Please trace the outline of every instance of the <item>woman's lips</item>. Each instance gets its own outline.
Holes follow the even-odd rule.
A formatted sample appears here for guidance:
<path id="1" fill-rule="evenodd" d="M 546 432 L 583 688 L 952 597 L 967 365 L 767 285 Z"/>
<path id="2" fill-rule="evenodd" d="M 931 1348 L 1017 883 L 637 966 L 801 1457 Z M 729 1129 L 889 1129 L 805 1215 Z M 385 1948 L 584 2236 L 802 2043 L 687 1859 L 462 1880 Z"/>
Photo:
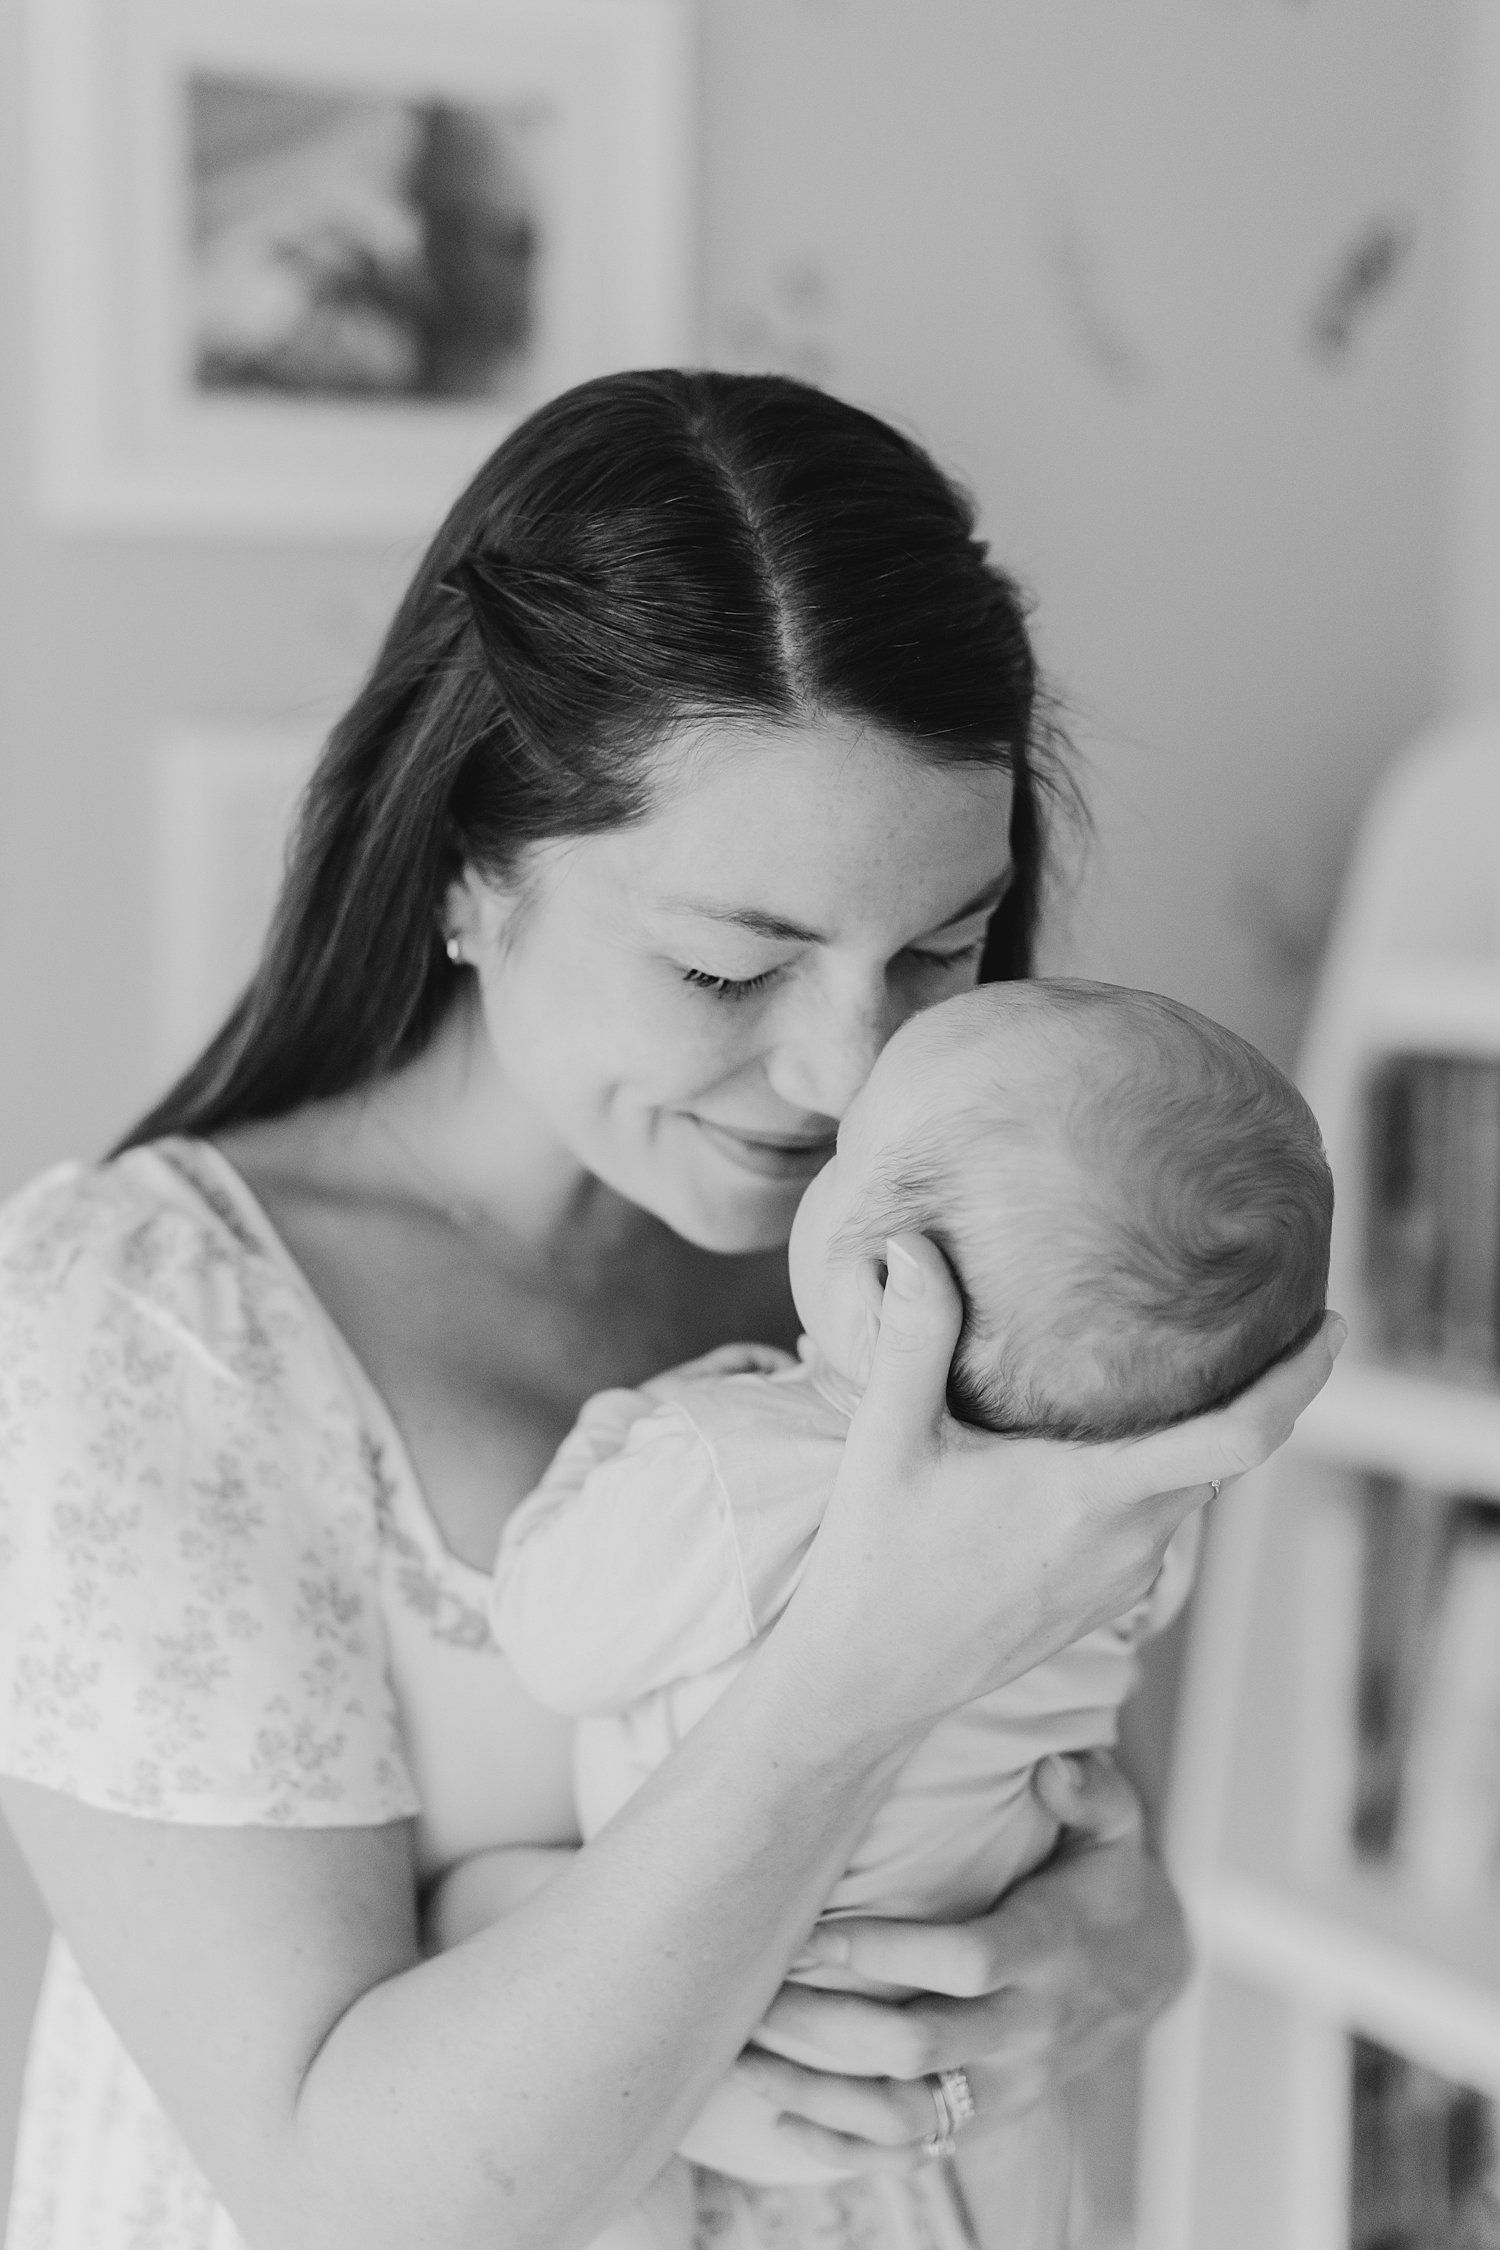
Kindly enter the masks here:
<path id="1" fill-rule="evenodd" d="M 695 1126 L 717 1150 L 742 1169 L 764 1179 L 808 1181 L 821 1168 L 833 1151 L 833 1136 L 814 1141 L 744 1132 L 714 1123 L 692 1113 L 687 1113 Z"/>

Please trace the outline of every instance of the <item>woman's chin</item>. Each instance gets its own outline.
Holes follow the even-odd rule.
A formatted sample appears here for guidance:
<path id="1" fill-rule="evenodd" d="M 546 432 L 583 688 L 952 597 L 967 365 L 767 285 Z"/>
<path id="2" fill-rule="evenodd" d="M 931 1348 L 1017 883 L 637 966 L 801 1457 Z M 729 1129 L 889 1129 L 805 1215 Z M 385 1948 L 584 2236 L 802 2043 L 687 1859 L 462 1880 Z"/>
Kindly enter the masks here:
<path id="1" fill-rule="evenodd" d="M 749 1255 L 785 1249 L 790 1229 L 792 1211 L 754 1212 L 685 1208 L 675 1199 L 672 1208 L 658 1207 L 658 1215 L 681 1237 L 698 1248 L 723 1255 Z"/>
<path id="2" fill-rule="evenodd" d="M 663 1185 L 660 1192 L 649 1197 L 649 1209 L 678 1235 L 698 1248 L 724 1255 L 744 1255 L 785 1249 L 801 1191 L 761 1186 L 755 1191 L 726 1194 L 718 1185 L 680 1177 Z"/>

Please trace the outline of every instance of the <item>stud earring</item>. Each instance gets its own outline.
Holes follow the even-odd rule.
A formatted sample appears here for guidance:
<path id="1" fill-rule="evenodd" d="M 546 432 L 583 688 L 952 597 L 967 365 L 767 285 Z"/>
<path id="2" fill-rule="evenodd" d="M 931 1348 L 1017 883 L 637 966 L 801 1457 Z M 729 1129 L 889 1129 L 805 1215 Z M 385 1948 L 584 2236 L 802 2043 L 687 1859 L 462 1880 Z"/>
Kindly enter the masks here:
<path id="1" fill-rule="evenodd" d="M 456 966 L 464 964 L 465 957 L 461 937 L 456 933 L 450 933 L 445 942 L 445 951 L 450 963 Z"/>

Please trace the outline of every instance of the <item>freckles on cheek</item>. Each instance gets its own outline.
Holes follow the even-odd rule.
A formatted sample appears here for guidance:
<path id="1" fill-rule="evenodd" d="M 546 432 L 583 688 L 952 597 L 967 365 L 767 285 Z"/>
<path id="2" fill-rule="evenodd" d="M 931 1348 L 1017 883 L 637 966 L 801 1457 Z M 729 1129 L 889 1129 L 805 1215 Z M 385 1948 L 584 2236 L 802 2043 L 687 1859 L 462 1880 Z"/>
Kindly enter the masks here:
<path id="1" fill-rule="evenodd" d="M 738 1073 L 753 1056 L 756 1044 L 750 1025 L 734 1022 L 732 1009 L 694 990 L 671 972 L 657 973 L 618 997 L 603 1035 L 627 1078 L 633 1081 L 644 1098 L 669 1103 L 694 1096 Z"/>

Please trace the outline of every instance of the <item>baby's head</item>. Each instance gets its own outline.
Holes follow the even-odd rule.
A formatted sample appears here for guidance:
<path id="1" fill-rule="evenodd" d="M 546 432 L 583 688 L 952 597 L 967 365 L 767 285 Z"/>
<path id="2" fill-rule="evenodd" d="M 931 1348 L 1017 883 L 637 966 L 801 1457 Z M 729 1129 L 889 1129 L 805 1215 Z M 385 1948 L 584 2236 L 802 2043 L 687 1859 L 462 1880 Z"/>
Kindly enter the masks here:
<path id="1" fill-rule="evenodd" d="M 862 1375 L 889 1233 L 922 1231 L 945 1251 L 964 1297 L 965 1319 L 949 1390 L 955 1412 L 988 1428 L 1091 1439 L 1132 1435 L 1179 1420 L 1231 1397 L 1312 1333 L 1324 1309 L 1333 1189 L 1316 1122 L 1297 1090 L 1247 1042 L 1175 1001 L 1122 988 L 1064 980 L 987 985 L 912 1018 L 891 1040 L 843 1121 L 836 1154 L 805 1193 L 789 1246 L 793 1287 L 802 1324 L 831 1365 L 852 1378 Z"/>

